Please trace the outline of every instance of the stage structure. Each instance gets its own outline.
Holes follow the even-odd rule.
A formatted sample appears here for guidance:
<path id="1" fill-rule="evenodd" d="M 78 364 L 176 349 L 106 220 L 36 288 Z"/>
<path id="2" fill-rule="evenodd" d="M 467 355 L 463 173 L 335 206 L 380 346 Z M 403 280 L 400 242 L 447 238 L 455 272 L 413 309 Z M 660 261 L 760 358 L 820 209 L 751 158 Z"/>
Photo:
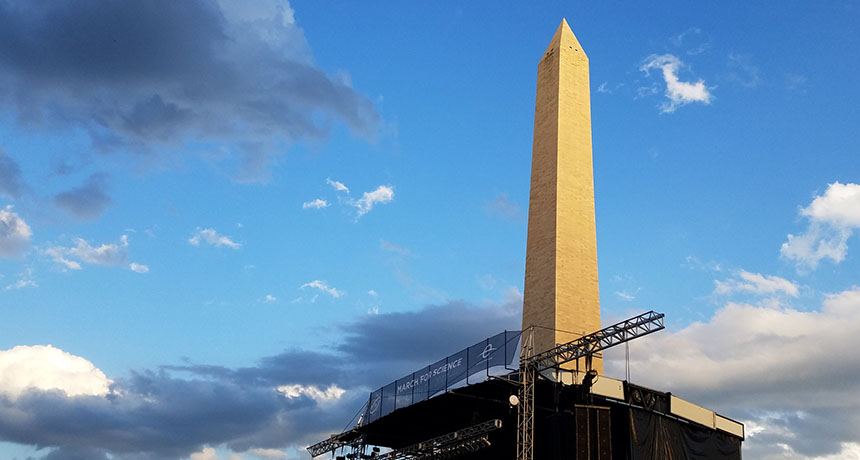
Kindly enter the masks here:
<path id="1" fill-rule="evenodd" d="M 651 311 L 601 329 L 598 283 L 591 140 L 588 58 L 564 19 L 539 62 L 538 71 L 525 278 L 522 331 L 504 331 L 372 391 L 354 426 L 307 448 L 312 457 L 328 455 L 338 460 L 371 458 L 391 460 L 422 459 L 610 460 L 715 459 L 740 460 L 745 428 L 740 423 L 675 396 L 603 375 L 602 350 L 664 329 L 664 314 Z"/>

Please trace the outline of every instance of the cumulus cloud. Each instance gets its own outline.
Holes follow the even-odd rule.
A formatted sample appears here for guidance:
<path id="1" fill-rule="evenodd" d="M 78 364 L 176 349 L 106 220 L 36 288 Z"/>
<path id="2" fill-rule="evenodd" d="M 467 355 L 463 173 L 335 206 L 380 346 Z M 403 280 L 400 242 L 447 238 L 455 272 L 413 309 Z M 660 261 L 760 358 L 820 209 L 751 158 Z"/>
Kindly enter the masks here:
<path id="1" fill-rule="evenodd" d="M 16 258 L 22 256 L 29 247 L 32 234 L 30 227 L 27 224 L 18 214 L 14 212 L 11 205 L 0 210 L 0 257 L 5 258 Z"/>
<path id="2" fill-rule="evenodd" d="M 325 182 L 337 191 L 341 191 L 344 192 L 349 193 L 349 190 L 347 186 L 346 186 L 342 183 L 338 181 L 331 180 L 330 178 L 327 178 Z"/>
<path id="3" fill-rule="evenodd" d="M 346 391 L 335 384 L 330 385 L 326 388 L 321 388 L 317 386 L 311 385 L 291 384 L 293 385 L 284 385 L 277 387 L 277 390 L 283 394 L 287 398 L 296 398 L 305 395 L 316 401 L 321 403 L 328 402 L 340 399 Z"/>
<path id="4" fill-rule="evenodd" d="M 71 397 L 84 395 L 103 396 L 108 394 L 111 382 L 104 373 L 87 360 L 49 345 L 26 346 L 22 345 L 6 350 L 0 350 L 0 393 L 9 398 L 16 399 L 26 392 L 32 390 L 59 390 Z"/>
<path id="5" fill-rule="evenodd" d="M 678 72 L 683 66 L 682 61 L 676 56 L 669 54 L 662 55 L 652 55 L 646 58 L 639 69 L 648 75 L 650 70 L 660 69 L 666 85 L 665 95 L 669 99 L 660 106 L 662 112 L 671 113 L 681 106 L 694 102 L 709 104 L 712 97 L 705 84 L 704 80 L 700 79 L 694 83 L 679 81 Z"/>
<path id="6" fill-rule="evenodd" d="M 781 458 L 802 459 L 837 454 L 845 443 L 853 443 L 860 438 L 860 402 L 855 396 L 860 393 L 860 354 L 852 352 L 860 346 L 860 287 L 824 296 L 821 306 L 810 311 L 795 309 L 779 300 L 771 299 L 758 304 L 728 302 L 706 322 L 696 322 L 678 331 L 665 331 L 630 343 L 631 373 L 633 382 L 666 390 L 733 418 L 742 420 L 751 428 L 745 447 L 745 455 L 754 458 Z M 624 359 L 618 351 L 607 362 L 607 375 L 624 375 Z M 777 452 L 798 454 L 794 456 L 765 456 Z"/>
<path id="7" fill-rule="evenodd" d="M 12 199 L 19 199 L 28 188 L 22 178 L 20 169 L 17 163 L 0 148 L 0 194 Z"/>
<path id="8" fill-rule="evenodd" d="M 329 286 L 325 281 L 315 280 L 308 283 L 303 284 L 299 289 L 310 288 L 315 289 L 327 294 L 334 298 L 338 298 L 345 294 L 344 292 L 337 289 Z"/>
<path id="9" fill-rule="evenodd" d="M 146 273 L 149 271 L 149 267 L 145 265 L 134 262 L 133 262 L 129 264 L 129 269 L 137 273 Z"/>
<path id="10" fill-rule="evenodd" d="M 218 247 L 225 246 L 235 249 L 239 249 L 242 245 L 235 242 L 228 237 L 220 234 L 215 230 L 210 228 L 205 229 L 198 229 L 192 237 L 187 240 L 192 246 L 199 246 L 201 242 Z"/>
<path id="11" fill-rule="evenodd" d="M 302 209 L 319 209 L 327 207 L 328 203 L 324 200 L 319 198 L 302 204 Z"/>
<path id="12" fill-rule="evenodd" d="M 725 295 L 740 292 L 744 292 L 761 295 L 782 293 L 794 297 L 798 297 L 798 287 L 795 283 L 783 278 L 775 276 L 748 272 L 744 270 L 739 270 L 734 274 L 734 278 L 721 281 L 715 279 L 715 294 Z"/>
<path id="13" fill-rule="evenodd" d="M 144 273 L 148 271 L 148 267 L 138 263 L 128 261 L 129 257 L 128 248 L 129 244 L 127 235 L 122 235 L 119 243 L 102 243 L 99 247 L 92 246 L 85 240 L 81 238 L 76 239 L 76 245 L 72 247 L 56 246 L 46 248 L 42 251 L 55 261 L 72 270 L 82 270 L 82 263 L 95 265 L 110 266 L 123 266 L 138 273 Z"/>
<path id="14" fill-rule="evenodd" d="M 800 270 L 815 269 L 820 261 L 826 258 L 838 264 L 847 256 L 847 244 L 854 231 L 860 228 L 860 184 L 835 182 L 830 184 L 824 194 L 816 197 L 808 207 L 801 209 L 800 213 L 809 220 L 809 225 L 804 233 L 797 235 L 789 234 L 786 242 L 782 244 L 780 252 L 783 257 L 794 262 Z"/>
<path id="15" fill-rule="evenodd" d="M 283 458 L 284 448 L 307 446 L 341 429 L 366 401 L 371 389 L 496 333 L 519 326 L 522 295 L 513 288 L 504 302 L 479 306 L 457 301 L 408 312 L 386 313 L 336 326 L 343 330 L 343 342 L 322 352 L 295 349 L 262 358 L 254 366 L 237 368 L 191 363 L 134 371 L 128 377 L 108 379 L 88 361 L 53 348 L 34 360 L 33 350 L 10 361 L 16 365 L 0 365 L 0 388 L 11 388 L 17 398 L 0 391 L 0 435 L 6 441 L 56 449 L 41 460 L 94 459 L 136 459 L 182 460 L 194 454 L 256 456 L 268 459 Z M 28 366 L 32 364 L 39 370 L 33 374 Z M 367 362 L 375 363 L 371 370 L 366 367 Z"/>
<path id="16" fill-rule="evenodd" d="M 206 447 L 200 451 L 191 454 L 190 457 L 191 460 L 220 460 L 214 448 L 210 447 Z"/>
<path id="17" fill-rule="evenodd" d="M 85 360 L 54 349 L 60 356 L 49 356 L 42 360 L 21 359 L 15 361 L 19 367 L 1 367 L 0 382 L 7 388 L 26 387 L 15 396 L 0 391 L 0 437 L 9 442 L 59 448 L 42 459 L 142 459 L 179 460 L 195 453 L 208 454 L 207 446 L 223 446 L 227 452 L 241 453 L 261 449 L 305 446 L 340 428 L 367 399 L 368 390 L 351 388 L 341 393 L 331 387 L 332 378 L 342 375 L 334 372 L 322 375 L 328 369 L 324 364 L 314 366 L 329 356 L 314 356 L 312 361 L 305 361 L 301 354 L 289 353 L 261 360 L 260 364 L 250 368 L 234 369 L 206 366 L 131 372 L 130 377 L 108 380 Z M 298 380 L 303 387 L 320 389 L 320 394 L 300 392 L 299 396 L 287 397 L 276 388 L 293 384 Z M 315 396 L 330 398 L 319 403 Z M 71 365 L 84 368 L 84 373 Z"/>
<path id="18" fill-rule="evenodd" d="M 62 209 L 74 217 L 81 220 L 95 220 L 105 211 L 112 201 L 106 191 L 107 174 L 98 173 L 90 176 L 84 184 L 68 191 L 56 195 L 54 200 L 58 207 Z"/>
<path id="19" fill-rule="evenodd" d="M 131 151 L 146 153 L 188 150 L 180 147 L 217 143 L 237 181 L 265 181 L 268 165 L 284 143 L 326 137 L 333 120 L 343 122 L 358 136 L 373 137 L 380 121 L 372 102 L 352 88 L 349 78 L 327 74 L 315 64 L 302 29 L 297 26 L 289 1 L 261 0 L 239 4 L 225 1 L 163 1 L 125 4 L 104 0 L 87 0 L 73 4 L 0 2 L 0 107 L 14 114 L 19 123 L 46 130 L 74 128 L 86 134 L 98 152 Z"/>
<path id="20" fill-rule="evenodd" d="M 257 448 L 247 451 L 251 454 L 263 458 L 267 460 L 287 460 L 286 452 L 278 449 L 270 449 Z"/>
<path id="21" fill-rule="evenodd" d="M 376 204 L 384 204 L 392 201 L 394 197 L 394 192 L 393 187 L 386 185 L 380 185 L 375 190 L 368 192 L 364 192 L 360 198 L 356 199 L 349 196 L 349 188 L 341 182 L 327 178 L 325 182 L 338 192 L 343 192 L 347 195 L 342 195 L 338 196 L 339 203 L 357 209 L 357 219 L 371 211 Z M 304 204 L 303 208 L 316 207 L 323 207 L 316 204 L 322 204 L 329 205 L 324 200 L 319 199 Z"/>
<path id="22" fill-rule="evenodd" d="M 373 206 L 376 204 L 383 204 L 392 201 L 394 197 L 394 191 L 392 187 L 383 185 L 380 185 L 378 188 L 370 192 L 364 192 L 361 198 L 355 201 L 354 204 L 358 211 L 358 217 L 360 217 L 372 210 Z"/>

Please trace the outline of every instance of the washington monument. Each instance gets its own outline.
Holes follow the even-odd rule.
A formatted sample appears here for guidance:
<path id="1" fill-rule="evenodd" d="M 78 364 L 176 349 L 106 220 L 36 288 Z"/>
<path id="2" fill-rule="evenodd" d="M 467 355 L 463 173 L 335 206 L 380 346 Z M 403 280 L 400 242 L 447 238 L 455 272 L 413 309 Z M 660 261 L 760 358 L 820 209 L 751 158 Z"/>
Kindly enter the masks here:
<path id="1" fill-rule="evenodd" d="M 534 352 L 538 353 L 601 328 L 599 298 L 593 179 L 588 58 L 566 21 L 563 19 L 538 66 L 524 292 L 523 331 L 534 325 Z M 602 359 L 594 358 L 592 367 L 602 374 Z"/>

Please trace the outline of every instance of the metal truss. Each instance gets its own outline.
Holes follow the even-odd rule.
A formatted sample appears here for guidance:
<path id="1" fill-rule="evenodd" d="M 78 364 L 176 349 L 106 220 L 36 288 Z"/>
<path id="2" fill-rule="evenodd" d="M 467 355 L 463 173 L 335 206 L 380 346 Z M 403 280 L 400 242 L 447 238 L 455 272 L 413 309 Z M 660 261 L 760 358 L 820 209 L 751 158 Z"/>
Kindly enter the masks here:
<path id="1" fill-rule="evenodd" d="M 519 399 L 517 414 L 518 418 L 517 441 L 517 460 L 533 460 L 535 385 L 537 377 L 537 370 L 535 366 L 528 364 L 532 362 L 534 351 L 534 327 L 530 327 L 522 332 L 521 364 L 520 368 L 521 384 L 518 395 Z"/>
<path id="2" fill-rule="evenodd" d="M 307 451 L 310 453 L 311 457 L 316 457 L 328 452 L 332 452 L 342 447 L 348 446 L 363 445 L 364 443 L 364 435 L 359 436 L 356 438 L 351 436 L 348 441 L 344 439 L 350 437 L 346 435 L 352 434 L 352 430 L 339 434 L 333 435 L 328 439 L 317 443 L 311 446 L 307 447 Z"/>
<path id="3" fill-rule="evenodd" d="M 639 337 L 664 329 L 664 314 L 650 311 L 579 338 L 538 354 L 533 353 L 533 327 L 523 331 L 522 340 L 523 341 L 520 368 L 521 384 L 519 394 L 517 442 L 517 460 L 533 460 L 534 453 L 535 382 L 540 372 L 549 369 L 558 368 L 564 364 L 582 358 L 586 358 L 586 367 L 590 368 L 591 358 L 595 353 Z"/>
<path id="4" fill-rule="evenodd" d="M 494 419 L 489 421 L 478 424 L 450 433 L 375 457 L 380 460 L 438 460 L 456 457 L 464 453 L 476 451 L 490 445 L 487 434 L 502 427 L 502 420 Z"/>
<path id="5" fill-rule="evenodd" d="M 598 352 L 633 339 L 664 329 L 664 314 L 650 311 L 612 325 L 593 333 L 584 336 L 528 358 L 524 363 L 536 367 L 538 372 L 548 369 L 557 368 L 564 364 L 584 357 L 588 357 Z"/>

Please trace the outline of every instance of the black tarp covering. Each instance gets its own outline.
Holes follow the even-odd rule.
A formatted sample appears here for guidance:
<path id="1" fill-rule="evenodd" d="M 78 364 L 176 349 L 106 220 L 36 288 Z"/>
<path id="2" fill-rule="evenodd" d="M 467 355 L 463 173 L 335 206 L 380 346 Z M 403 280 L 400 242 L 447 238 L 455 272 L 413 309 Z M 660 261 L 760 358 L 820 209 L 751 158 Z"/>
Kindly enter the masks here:
<path id="1" fill-rule="evenodd" d="M 741 460 L 741 451 L 740 440 L 691 423 L 684 422 L 653 412 L 632 408 L 628 409 L 630 418 L 631 460 L 699 460 L 712 459 Z"/>

